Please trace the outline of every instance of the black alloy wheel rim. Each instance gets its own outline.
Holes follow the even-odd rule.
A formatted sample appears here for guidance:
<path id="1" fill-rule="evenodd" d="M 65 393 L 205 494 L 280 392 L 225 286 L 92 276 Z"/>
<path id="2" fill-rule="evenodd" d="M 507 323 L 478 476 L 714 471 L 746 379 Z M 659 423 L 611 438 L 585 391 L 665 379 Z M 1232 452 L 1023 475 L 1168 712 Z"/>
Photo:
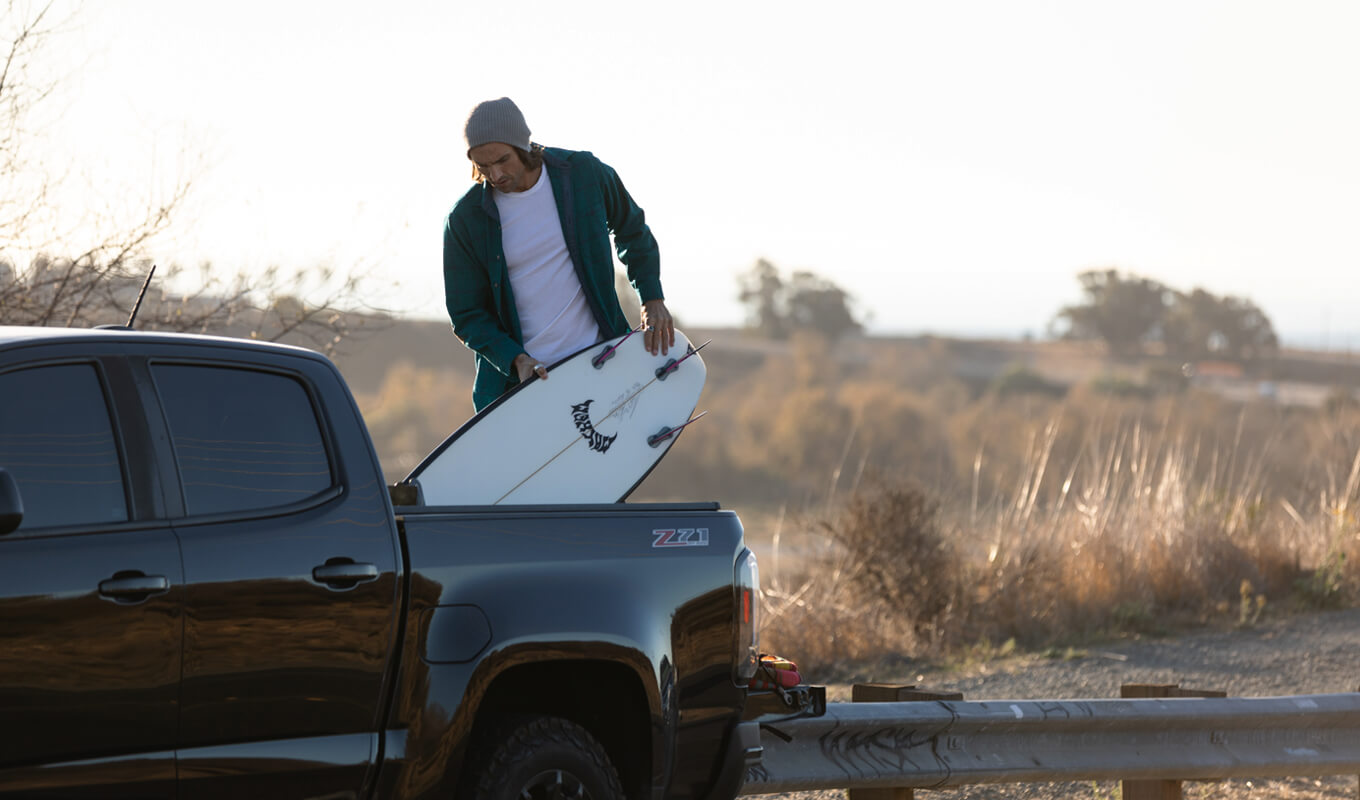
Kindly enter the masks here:
<path id="1" fill-rule="evenodd" d="M 584 783 L 572 773 L 559 769 L 541 772 L 526 783 L 519 793 L 520 800 L 590 800 L 591 796 Z"/>

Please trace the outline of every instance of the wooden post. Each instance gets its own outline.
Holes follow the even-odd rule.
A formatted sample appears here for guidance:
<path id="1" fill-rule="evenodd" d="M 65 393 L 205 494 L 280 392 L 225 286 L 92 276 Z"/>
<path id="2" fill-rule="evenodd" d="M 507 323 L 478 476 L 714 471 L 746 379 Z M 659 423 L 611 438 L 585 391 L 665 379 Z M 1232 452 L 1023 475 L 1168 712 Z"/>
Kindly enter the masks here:
<path id="1" fill-rule="evenodd" d="M 852 702 L 891 702 L 963 700 L 962 692 L 944 692 L 917 688 L 915 685 L 903 685 L 876 683 L 857 683 L 852 686 Z"/>
<path id="2" fill-rule="evenodd" d="M 852 686 L 852 702 L 901 702 L 924 701 L 963 700 L 962 692 L 943 692 L 917 688 L 915 685 L 904 685 L 873 683 L 857 683 Z M 914 800 L 914 790 L 910 788 L 871 788 L 867 789 L 849 789 L 848 800 Z"/>
<path id="3" fill-rule="evenodd" d="M 1178 780 L 1153 780 L 1125 780 L 1121 782 L 1121 800 L 1182 800 L 1182 783 Z M 1122 684 L 1120 691 L 1121 698 L 1198 697 L 1226 697 L 1226 691 L 1185 689 L 1176 684 Z"/>

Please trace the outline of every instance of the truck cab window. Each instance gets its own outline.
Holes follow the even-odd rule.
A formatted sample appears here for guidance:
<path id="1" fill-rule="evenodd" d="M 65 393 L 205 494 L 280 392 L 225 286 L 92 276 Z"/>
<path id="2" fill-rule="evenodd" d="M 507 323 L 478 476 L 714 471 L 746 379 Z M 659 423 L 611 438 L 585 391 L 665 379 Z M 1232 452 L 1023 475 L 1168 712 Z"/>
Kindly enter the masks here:
<path id="1" fill-rule="evenodd" d="M 128 513 L 122 466 L 100 377 L 92 364 L 56 364 L 0 373 L 0 465 L 16 479 L 26 510 L 21 530 L 49 527 L 127 521 Z"/>
<path id="2" fill-rule="evenodd" d="M 333 483 L 331 465 L 312 403 L 302 385 L 292 378 L 279 374 L 245 369 L 161 363 L 151 367 L 168 421 L 189 515 L 248 511 L 293 504 L 329 488 Z"/>

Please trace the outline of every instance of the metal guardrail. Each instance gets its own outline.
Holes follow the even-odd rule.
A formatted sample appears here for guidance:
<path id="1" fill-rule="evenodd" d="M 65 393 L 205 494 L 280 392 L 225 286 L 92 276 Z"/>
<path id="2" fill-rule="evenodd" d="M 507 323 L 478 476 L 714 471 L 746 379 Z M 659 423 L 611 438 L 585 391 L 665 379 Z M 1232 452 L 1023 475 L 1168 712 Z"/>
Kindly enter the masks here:
<path id="1" fill-rule="evenodd" d="M 1133 779 L 1212 779 L 1360 774 L 1360 693 L 1254 698 L 1202 698 L 828 703 L 825 716 L 794 719 L 762 725 L 763 761 L 747 770 L 742 795 L 810 790 L 876 788 L 936 788 L 974 784 Z"/>

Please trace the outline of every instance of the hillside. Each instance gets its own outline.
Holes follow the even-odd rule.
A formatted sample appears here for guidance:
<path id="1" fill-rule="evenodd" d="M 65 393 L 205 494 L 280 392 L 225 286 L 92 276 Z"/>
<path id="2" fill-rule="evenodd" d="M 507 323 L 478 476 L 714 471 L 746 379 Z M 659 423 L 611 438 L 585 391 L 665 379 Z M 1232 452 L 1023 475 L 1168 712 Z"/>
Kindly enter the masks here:
<path id="1" fill-rule="evenodd" d="M 762 559 L 770 649 L 787 651 L 812 669 L 889 653 L 896 658 L 1009 645 L 1029 649 L 1183 625 L 1255 620 L 1263 615 L 1360 603 L 1360 366 L 1351 354 L 1286 352 L 1270 362 L 1247 366 L 1212 362 L 1184 365 L 1158 358 L 1110 359 L 1098 345 L 1074 342 L 965 340 L 928 337 L 764 340 L 739 331 L 688 329 L 692 341 L 714 340 L 703 353 L 710 375 L 698 407 L 710 413 L 687 430 L 630 501 L 714 500 L 741 513 L 750 543 Z M 370 325 L 343 345 L 336 359 L 355 390 L 390 482 L 398 480 L 471 415 L 472 358 L 442 321 Z"/>
<path id="2" fill-rule="evenodd" d="M 1068 385 L 1111 374 L 1141 377 L 1149 364 L 1108 358 L 1100 344 L 1079 342 L 941 338 L 925 335 L 912 337 L 861 337 L 845 340 L 835 351 L 839 362 L 849 365 L 891 364 L 925 356 L 938 360 L 953 377 L 984 386 L 1019 363 L 1056 383 Z M 447 321 L 395 320 L 370 320 L 339 348 L 335 360 L 356 392 L 376 392 L 389 370 L 402 361 L 420 369 L 472 371 L 472 354 L 455 338 Z M 1262 381 L 1291 382 L 1313 386 L 1360 388 L 1360 353 L 1285 350 L 1275 359 L 1244 371 L 1239 379 L 1252 384 Z M 686 329 L 693 342 L 714 341 L 703 353 L 713 382 L 737 380 L 772 356 L 788 356 L 794 344 L 760 339 L 741 329 Z"/>

